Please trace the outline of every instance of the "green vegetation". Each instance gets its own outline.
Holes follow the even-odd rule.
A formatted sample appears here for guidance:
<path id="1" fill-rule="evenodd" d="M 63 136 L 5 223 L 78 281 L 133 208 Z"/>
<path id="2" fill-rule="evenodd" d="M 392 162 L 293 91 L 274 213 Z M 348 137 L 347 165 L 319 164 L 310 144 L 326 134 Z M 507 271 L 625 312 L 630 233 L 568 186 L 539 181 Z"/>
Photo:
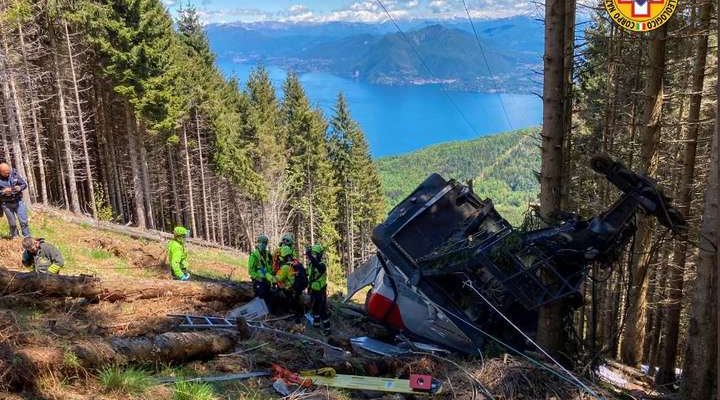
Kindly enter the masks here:
<path id="1" fill-rule="evenodd" d="M 213 400 L 217 399 L 214 389 L 210 385 L 202 383 L 195 383 L 183 381 L 180 381 L 175 384 L 173 400 Z"/>
<path id="2" fill-rule="evenodd" d="M 520 224 L 528 203 L 536 199 L 539 191 L 539 184 L 535 175 L 540 166 L 540 153 L 536 145 L 538 129 L 526 129 L 513 132 L 490 136 L 472 140 L 446 143 L 433 146 L 408 154 L 381 158 L 376 161 L 385 192 L 386 207 L 388 211 L 407 196 L 420 183 L 431 173 L 436 172 L 448 179 L 452 178 L 464 182 L 472 179 L 475 191 L 482 198 L 492 199 L 498 211 L 514 225 Z"/>
<path id="3" fill-rule="evenodd" d="M 101 370 L 98 377 L 104 390 L 109 392 L 113 391 L 131 394 L 139 394 L 145 392 L 153 384 L 153 380 L 147 371 L 134 367 L 117 367 L 108 367 Z"/>

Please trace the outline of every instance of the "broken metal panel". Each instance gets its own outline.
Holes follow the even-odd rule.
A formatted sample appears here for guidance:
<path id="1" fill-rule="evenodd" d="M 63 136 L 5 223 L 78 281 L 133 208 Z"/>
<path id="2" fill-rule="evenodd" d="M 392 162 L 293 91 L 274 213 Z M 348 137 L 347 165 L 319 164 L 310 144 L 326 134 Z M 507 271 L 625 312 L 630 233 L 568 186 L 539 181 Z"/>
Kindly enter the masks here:
<path id="1" fill-rule="evenodd" d="M 366 336 L 349 338 L 354 351 L 360 352 L 362 350 L 378 355 L 392 357 L 406 354 L 410 351 L 407 349 L 403 349 L 397 346 L 386 343 Z"/>
<path id="2" fill-rule="evenodd" d="M 358 292 L 364 288 L 372 284 L 375 280 L 382 267 L 377 256 L 373 256 L 360 266 L 355 269 L 347 278 L 347 293 L 343 301 L 343 302 L 347 302 Z"/>
<path id="3" fill-rule="evenodd" d="M 234 320 L 240 317 L 244 318 L 247 321 L 255 321 L 260 320 L 269 314 L 269 310 L 264 300 L 256 296 L 253 300 L 245 304 L 230 311 L 226 316 L 227 319 Z"/>

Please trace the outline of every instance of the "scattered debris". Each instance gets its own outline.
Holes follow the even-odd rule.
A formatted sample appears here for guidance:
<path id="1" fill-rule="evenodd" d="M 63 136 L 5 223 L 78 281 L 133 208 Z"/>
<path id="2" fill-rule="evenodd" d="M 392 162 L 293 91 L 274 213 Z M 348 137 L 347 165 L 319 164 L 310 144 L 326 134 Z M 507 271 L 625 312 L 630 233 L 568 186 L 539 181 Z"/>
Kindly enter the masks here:
<path id="1" fill-rule="evenodd" d="M 404 341 L 397 345 L 390 344 L 365 336 L 352 338 L 351 337 L 350 341 L 354 351 L 358 352 L 365 351 L 377 355 L 386 356 L 390 357 L 410 354 L 415 351 L 420 351 L 441 354 L 450 354 L 448 350 L 435 345 L 410 341 L 403 337 L 399 338 Z"/>
<path id="2" fill-rule="evenodd" d="M 264 300 L 256 296 L 253 300 L 245 304 L 230 311 L 225 317 L 229 320 L 234 320 L 240 317 L 244 318 L 247 321 L 256 321 L 261 319 L 269 314 L 269 310 Z"/>
<path id="3" fill-rule="evenodd" d="M 408 353 L 408 351 L 399 347 L 365 336 L 352 338 L 350 340 L 354 351 L 366 351 L 378 355 L 390 357 L 402 355 Z"/>
<path id="4" fill-rule="evenodd" d="M 295 384 L 301 387 L 310 388 L 313 384 L 311 377 L 305 377 L 291 371 L 277 364 L 272 364 L 273 377 L 277 380 L 282 380 L 288 383 Z"/>
<path id="5" fill-rule="evenodd" d="M 287 384 L 284 380 L 279 378 L 280 379 L 275 379 L 272 386 L 274 390 L 278 393 L 283 396 L 289 396 L 291 392 Z"/>

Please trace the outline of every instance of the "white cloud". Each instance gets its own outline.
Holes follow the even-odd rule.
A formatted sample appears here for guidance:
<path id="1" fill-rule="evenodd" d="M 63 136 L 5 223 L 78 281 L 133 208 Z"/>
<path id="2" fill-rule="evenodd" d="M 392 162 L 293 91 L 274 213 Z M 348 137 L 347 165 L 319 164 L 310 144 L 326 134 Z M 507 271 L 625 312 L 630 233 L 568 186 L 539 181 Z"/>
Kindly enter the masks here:
<path id="1" fill-rule="evenodd" d="M 449 4 L 447 0 L 431 0 L 428 6 L 433 13 L 444 13 L 452 11 L 452 9 Z"/>
<path id="2" fill-rule="evenodd" d="M 199 13 L 204 23 L 219 23 L 241 21 L 247 22 L 262 21 L 267 21 L 319 23 L 339 21 L 373 23 L 386 22 L 389 16 L 376 0 L 350 0 L 346 6 L 333 10 L 321 12 L 314 10 L 303 4 L 301 0 L 297 0 L 298 2 L 281 11 L 273 12 L 267 12 L 250 8 L 218 9 L 206 7 L 200 7 Z M 381 0 L 391 17 L 396 20 L 411 19 L 462 19 L 467 18 L 462 0 Z M 466 0 L 471 16 L 475 19 L 489 19 L 509 17 L 519 15 L 531 15 L 537 13 L 537 7 L 533 5 L 532 0 Z M 162 0 L 166 3 L 177 3 L 177 0 Z M 208 3 L 212 0 L 201 0 Z"/>
<path id="3" fill-rule="evenodd" d="M 166 7 L 171 8 L 176 6 L 178 2 L 177 0 L 163 0 L 162 2 Z"/>
<path id="4" fill-rule="evenodd" d="M 203 23 L 226 23 L 239 21 L 250 22 L 268 20 L 274 19 L 272 14 L 256 9 L 244 8 L 220 9 L 215 9 L 199 8 L 198 13 L 200 18 Z"/>

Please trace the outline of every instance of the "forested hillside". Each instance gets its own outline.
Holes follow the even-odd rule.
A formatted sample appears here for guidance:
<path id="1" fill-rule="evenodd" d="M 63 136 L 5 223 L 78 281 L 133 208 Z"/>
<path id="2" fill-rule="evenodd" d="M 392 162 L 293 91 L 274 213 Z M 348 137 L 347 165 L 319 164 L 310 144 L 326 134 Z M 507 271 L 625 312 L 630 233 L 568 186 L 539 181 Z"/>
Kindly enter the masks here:
<path id="1" fill-rule="evenodd" d="M 482 198 L 491 198 L 499 212 L 514 225 L 520 224 L 529 203 L 537 200 L 539 185 L 536 175 L 540 164 L 540 153 L 537 147 L 538 137 L 538 129 L 527 129 L 472 140 L 447 143 L 433 146 L 405 155 L 381 158 L 376 161 L 385 192 L 386 208 L 390 208 L 397 204 L 431 173 L 437 172 L 447 179 L 454 179 L 464 182 L 472 179 L 475 192 Z"/>
<path id="2" fill-rule="evenodd" d="M 590 24 L 580 29 L 568 15 L 575 14 L 575 1 L 549 0 L 546 4 L 546 41 L 540 211 L 546 220 L 562 209 L 588 215 L 607 208 L 619 197 L 619 190 L 587 168 L 591 154 L 605 151 L 634 170 L 655 178 L 687 221 L 688 232 L 674 234 L 652 218 L 638 218 L 631 243 L 621 260 L 602 273 L 596 267 L 585 285 L 586 305 L 575 313 L 575 331 L 587 348 L 601 357 L 616 358 L 631 366 L 645 365 L 661 391 L 673 391 L 678 381 L 686 399 L 717 399 L 717 347 L 718 199 L 718 103 L 717 2 L 698 0 L 682 2 L 669 22 L 650 32 L 628 32 L 613 23 L 600 1 L 595 3 Z M 567 320 L 560 303 L 543 308 L 539 323 L 540 343 L 558 353 L 567 348 Z M 571 40 L 583 35 L 581 44 Z"/>
<path id="3" fill-rule="evenodd" d="M 362 132 L 352 119 L 342 95 L 338 97 L 335 115 L 326 116 L 309 102 L 296 76 L 290 74 L 284 84 L 282 98 L 277 98 L 266 71 L 258 68 L 246 83 L 225 79 L 217 69 L 196 9 L 189 7 L 180 11 L 178 20 L 173 22 L 161 0 L 35 2 L 20 0 L 0 3 L 0 70 L 3 96 L 0 100 L 0 154 L 29 182 L 28 201 L 62 206 L 72 211 L 141 227 L 168 229 L 179 223 L 188 226 L 194 236 L 248 250 L 259 233 L 266 233 L 274 244 L 284 232 L 294 232 L 300 247 L 320 241 L 329 249 L 329 259 L 338 276 L 340 263 L 347 268 L 366 255 L 369 243 L 366 234 L 382 215 L 382 199 L 378 179 Z"/>

